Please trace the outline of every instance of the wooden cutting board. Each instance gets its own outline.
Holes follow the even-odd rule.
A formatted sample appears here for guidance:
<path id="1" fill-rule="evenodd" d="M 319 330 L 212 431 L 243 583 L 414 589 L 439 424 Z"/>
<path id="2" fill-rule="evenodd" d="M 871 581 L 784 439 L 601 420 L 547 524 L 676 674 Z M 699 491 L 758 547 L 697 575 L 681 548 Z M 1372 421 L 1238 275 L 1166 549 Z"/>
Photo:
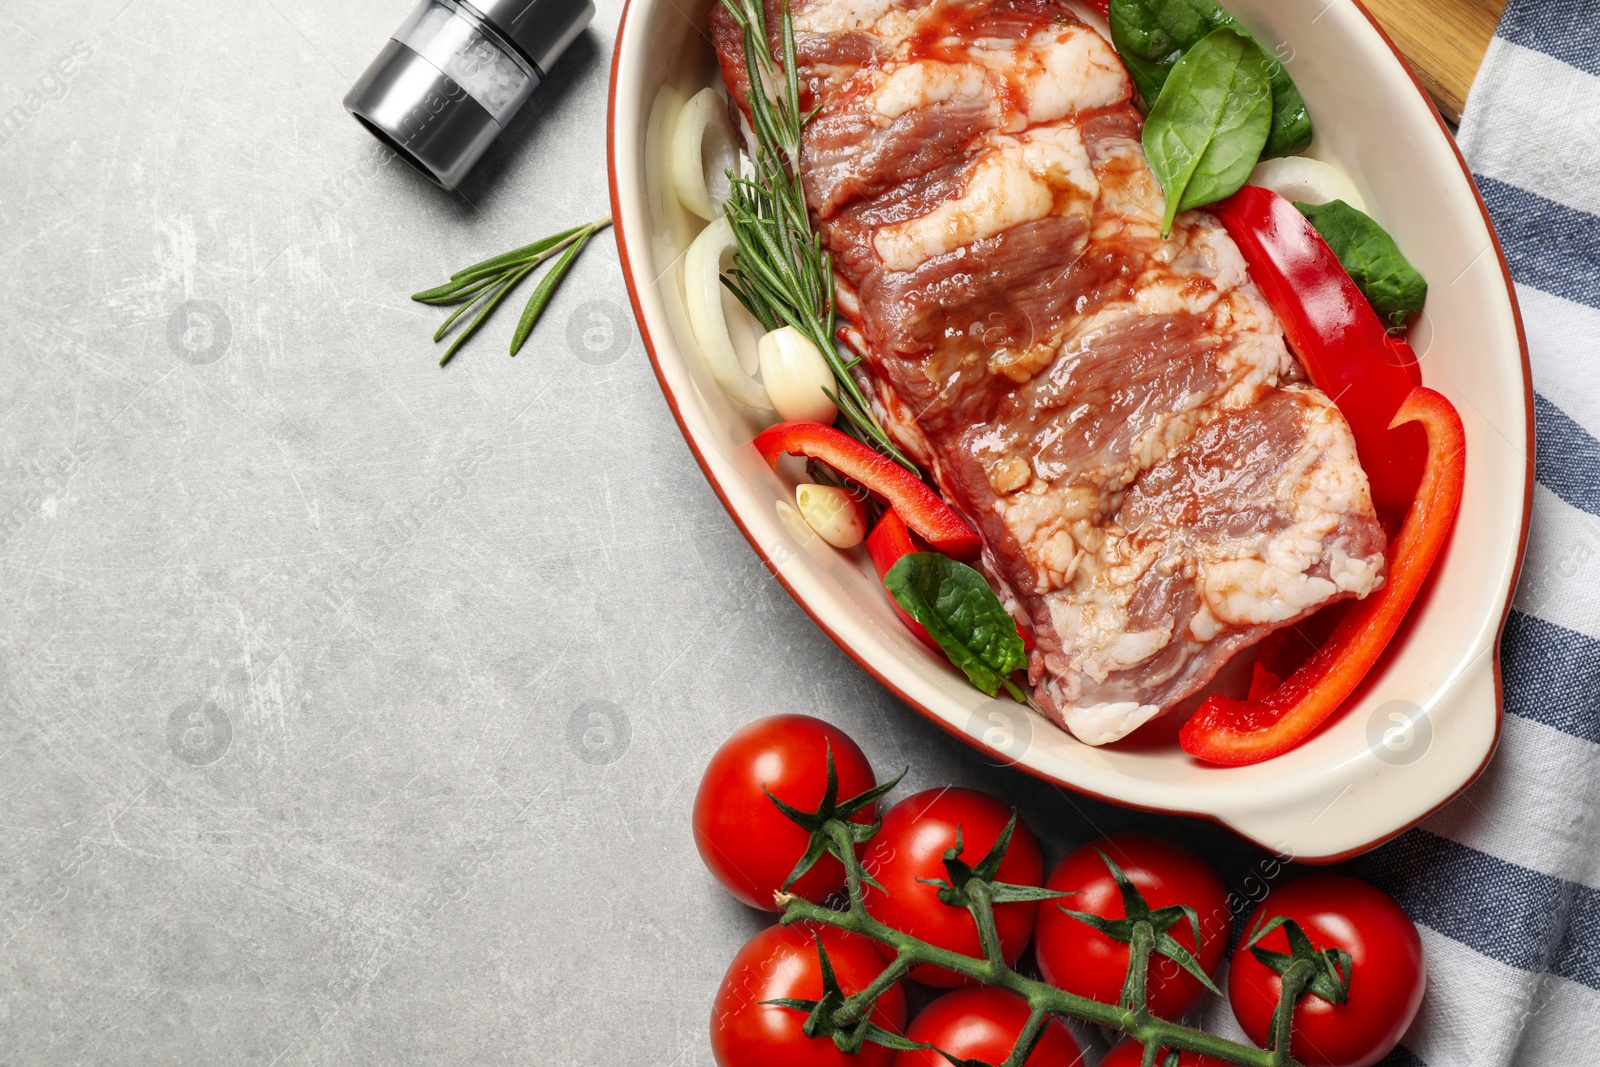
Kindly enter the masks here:
<path id="1" fill-rule="evenodd" d="M 1506 0 L 1364 0 L 1365 5 L 1407 57 L 1446 118 L 1457 123 L 1470 86 L 1494 33 Z"/>

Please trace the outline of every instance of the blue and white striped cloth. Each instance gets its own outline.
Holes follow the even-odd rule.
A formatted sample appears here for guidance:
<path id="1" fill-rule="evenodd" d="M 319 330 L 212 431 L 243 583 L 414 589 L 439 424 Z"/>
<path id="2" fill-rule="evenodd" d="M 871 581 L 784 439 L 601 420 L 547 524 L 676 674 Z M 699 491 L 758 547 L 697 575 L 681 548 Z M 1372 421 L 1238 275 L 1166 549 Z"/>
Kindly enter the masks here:
<path id="1" fill-rule="evenodd" d="M 1421 1015 L 1389 1065 L 1566 1067 L 1600 1062 L 1600 596 L 1600 4 L 1595 0 L 1511 0 L 1469 98 L 1458 136 L 1505 248 L 1526 325 L 1536 394 L 1537 476 L 1529 554 L 1502 643 L 1507 714 L 1498 755 L 1478 783 L 1423 825 L 1357 862 L 1360 872 L 1391 891 L 1422 926 L 1431 984 Z"/>

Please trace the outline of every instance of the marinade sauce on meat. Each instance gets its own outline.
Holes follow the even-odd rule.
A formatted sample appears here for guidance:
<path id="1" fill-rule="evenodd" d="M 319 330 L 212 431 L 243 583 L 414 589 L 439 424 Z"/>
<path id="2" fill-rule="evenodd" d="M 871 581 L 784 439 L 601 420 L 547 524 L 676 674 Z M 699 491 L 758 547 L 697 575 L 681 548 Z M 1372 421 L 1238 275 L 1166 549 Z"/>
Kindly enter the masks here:
<path id="1" fill-rule="evenodd" d="M 793 9 L 806 107 L 821 106 L 805 132 L 802 175 L 815 222 L 834 258 L 843 342 L 865 358 L 860 371 L 886 426 L 984 536 L 983 568 L 1007 607 L 1037 638 L 1028 671 L 1036 704 L 1087 744 L 1113 742 L 1206 685 L 1232 655 L 1337 599 L 1368 594 L 1383 582 L 1385 542 L 1347 424 L 1326 396 L 1308 384 L 1228 234 L 1203 210 L 1180 214 L 1168 239 L 1159 236 L 1164 200 L 1140 147 L 1141 122 L 1129 77 L 1110 44 L 1061 5 L 1035 0 L 899 3 L 887 0 L 798 0 Z M 748 88 L 739 29 L 718 5 L 710 21 L 728 87 L 741 107 Z"/>

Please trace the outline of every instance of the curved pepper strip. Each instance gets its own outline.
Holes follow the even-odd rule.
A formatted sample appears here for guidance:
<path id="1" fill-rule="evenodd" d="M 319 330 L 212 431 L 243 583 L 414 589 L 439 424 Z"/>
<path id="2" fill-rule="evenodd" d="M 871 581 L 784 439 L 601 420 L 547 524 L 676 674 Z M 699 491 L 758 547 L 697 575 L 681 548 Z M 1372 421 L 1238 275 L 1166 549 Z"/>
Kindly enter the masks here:
<path id="1" fill-rule="evenodd" d="M 906 555 L 919 551 L 905 523 L 893 509 L 886 511 L 866 537 L 866 546 L 875 570 L 881 581 L 898 560 Z M 890 603 L 903 623 L 917 639 L 937 651 L 939 646 L 923 627 L 890 596 Z"/>
<path id="2" fill-rule="evenodd" d="M 1213 694 L 1181 730 L 1180 742 L 1187 753 L 1211 763 L 1234 766 L 1256 763 L 1287 751 L 1302 742 L 1338 709 L 1370 671 L 1394 635 L 1419 592 L 1455 521 L 1464 484 L 1465 436 L 1461 418 L 1449 401 L 1432 389 L 1413 387 L 1397 412 L 1392 425 L 1418 424 L 1424 431 L 1428 449 L 1419 487 L 1391 549 L 1389 578 L 1381 589 L 1352 604 L 1330 637 L 1306 663 L 1267 696 L 1241 701 Z"/>
<path id="3" fill-rule="evenodd" d="M 801 455 L 821 461 L 883 499 L 916 532 L 936 550 L 960 561 L 975 559 L 982 548 L 979 536 L 966 520 L 917 477 L 900 464 L 834 428 L 817 423 L 796 421 L 777 424 L 758 434 L 753 443 L 759 453 L 774 469 L 782 453 Z"/>
<path id="4" fill-rule="evenodd" d="M 894 565 L 905 555 L 926 550 L 918 545 L 905 523 L 893 509 L 886 511 L 866 537 L 866 546 L 876 572 L 882 581 Z M 929 647 L 942 652 L 937 643 L 922 625 L 915 620 L 891 595 L 889 599 L 896 613 L 912 634 Z M 1017 628 L 1026 652 L 1035 648 L 1035 641 L 1018 623 Z"/>
<path id="5" fill-rule="evenodd" d="M 1415 354 L 1404 340 L 1391 335 L 1324 239 L 1292 203 L 1268 189 L 1246 185 L 1230 198 L 1209 208 L 1222 222 L 1248 262 L 1251 275 L 1279 317 L 1289 344 L 1314 383 L 1336 403 L 1351 429 L 1362 466 L 1368 474 L 1374 506 L 1393 530 L 1412 502 L 1421 475 L 1426 447 L 1421 434 L 1409 427 L 1397 433 L 1391 423 L 1412 389 L 1422 384 Z"/>

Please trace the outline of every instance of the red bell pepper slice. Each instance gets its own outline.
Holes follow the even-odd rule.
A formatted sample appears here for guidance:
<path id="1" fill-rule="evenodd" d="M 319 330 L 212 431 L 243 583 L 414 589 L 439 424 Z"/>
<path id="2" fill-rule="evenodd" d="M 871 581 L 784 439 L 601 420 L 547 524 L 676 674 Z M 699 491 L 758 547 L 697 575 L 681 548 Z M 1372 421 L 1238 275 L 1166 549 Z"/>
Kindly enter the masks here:
<path id="1" fill-rule="evenodd" d="M 1421 430 L 1404 422 L 1398 430 L 1391 424 L 1413 388 L 1421 384 L 1415 354 L 1403 339 L 1392 337 L 1331 249 L 1307 219 L 1288 200 L 1265 188 L 1245 186 L 1230 198 L 1208 209 L 1221 220 L 1249 264 L 1250 273 L 1281 321 L 1289 344 L 1315 384 L 1332 398 L 1351 427 L 1360 460 L 1368 476 L 1375 508 L 1393 530 L 1415 497 L 1427 448 Z"/>
<path id="2" fill-rule="evenodd" d="M 898 560 L 904 556 L 920 550 L 905 523 L 894 510 L 887 510 L 866 537 L 866 546 L 875 570 L 881 581 Z M 890 602 L 896 613 L 912 634 L 925 644 L 938 651 L 939 646 L 923 627 L 890 596 Z"/>
<path id="3" fill-rule="evenodd" d="M 899 515 L 892 510 L 887 510 L 865 539 L 867 548 L 880 582 L 903 556 L 926 549 L 917 544 L 913 535 Z M 914 636 L 934 650 L 941 651 L 937 643 L 920 623 L 901 607 L 892 595 L 888 598 L 896 613 Z M 1018 623 L 1017 630 L 1026 651 L 1031 651 L 1035 646 L 1035 641 Z"/>
<path id="4" fill-rule="evenodd" d="M 1370 671 L 1394 635 L 1419 592 L 1454 523 L 1464 486 L 1465 436 L 1460 416 L 1445 397 L 1420 385 L 1412 389 L 1394 417 L 1394 425 L 1415 424 L 1422 429 L 1428 447 L 1420 484 L 1390 552 L 1390 570 L 1385 586 L 1349 607 L 1330 637 L 1294 674 L 1264 697 L 1256 684 L 1246 702 L 1212 694 L 1180 731 L 1180 744 L 1193 756 L 1212 763 L 1233 766 L 1256 763 L 1287 751 L 1302 742 L 1338 709 Z"/>
<path id="5" fill-rule="evenodd" d="M 885 500 L 911 530 L 922 536 L 936 550 L 958 560 L 969 561 L 979 556 L 981 540 L 971 525 L 932 490 L 905 467 L 834 428 L 815 422 L 783 422 L 762 432 L 752 442 L 761 455 L 774 469 L 782 453 L 802 455 L 821 461 Z"/>

